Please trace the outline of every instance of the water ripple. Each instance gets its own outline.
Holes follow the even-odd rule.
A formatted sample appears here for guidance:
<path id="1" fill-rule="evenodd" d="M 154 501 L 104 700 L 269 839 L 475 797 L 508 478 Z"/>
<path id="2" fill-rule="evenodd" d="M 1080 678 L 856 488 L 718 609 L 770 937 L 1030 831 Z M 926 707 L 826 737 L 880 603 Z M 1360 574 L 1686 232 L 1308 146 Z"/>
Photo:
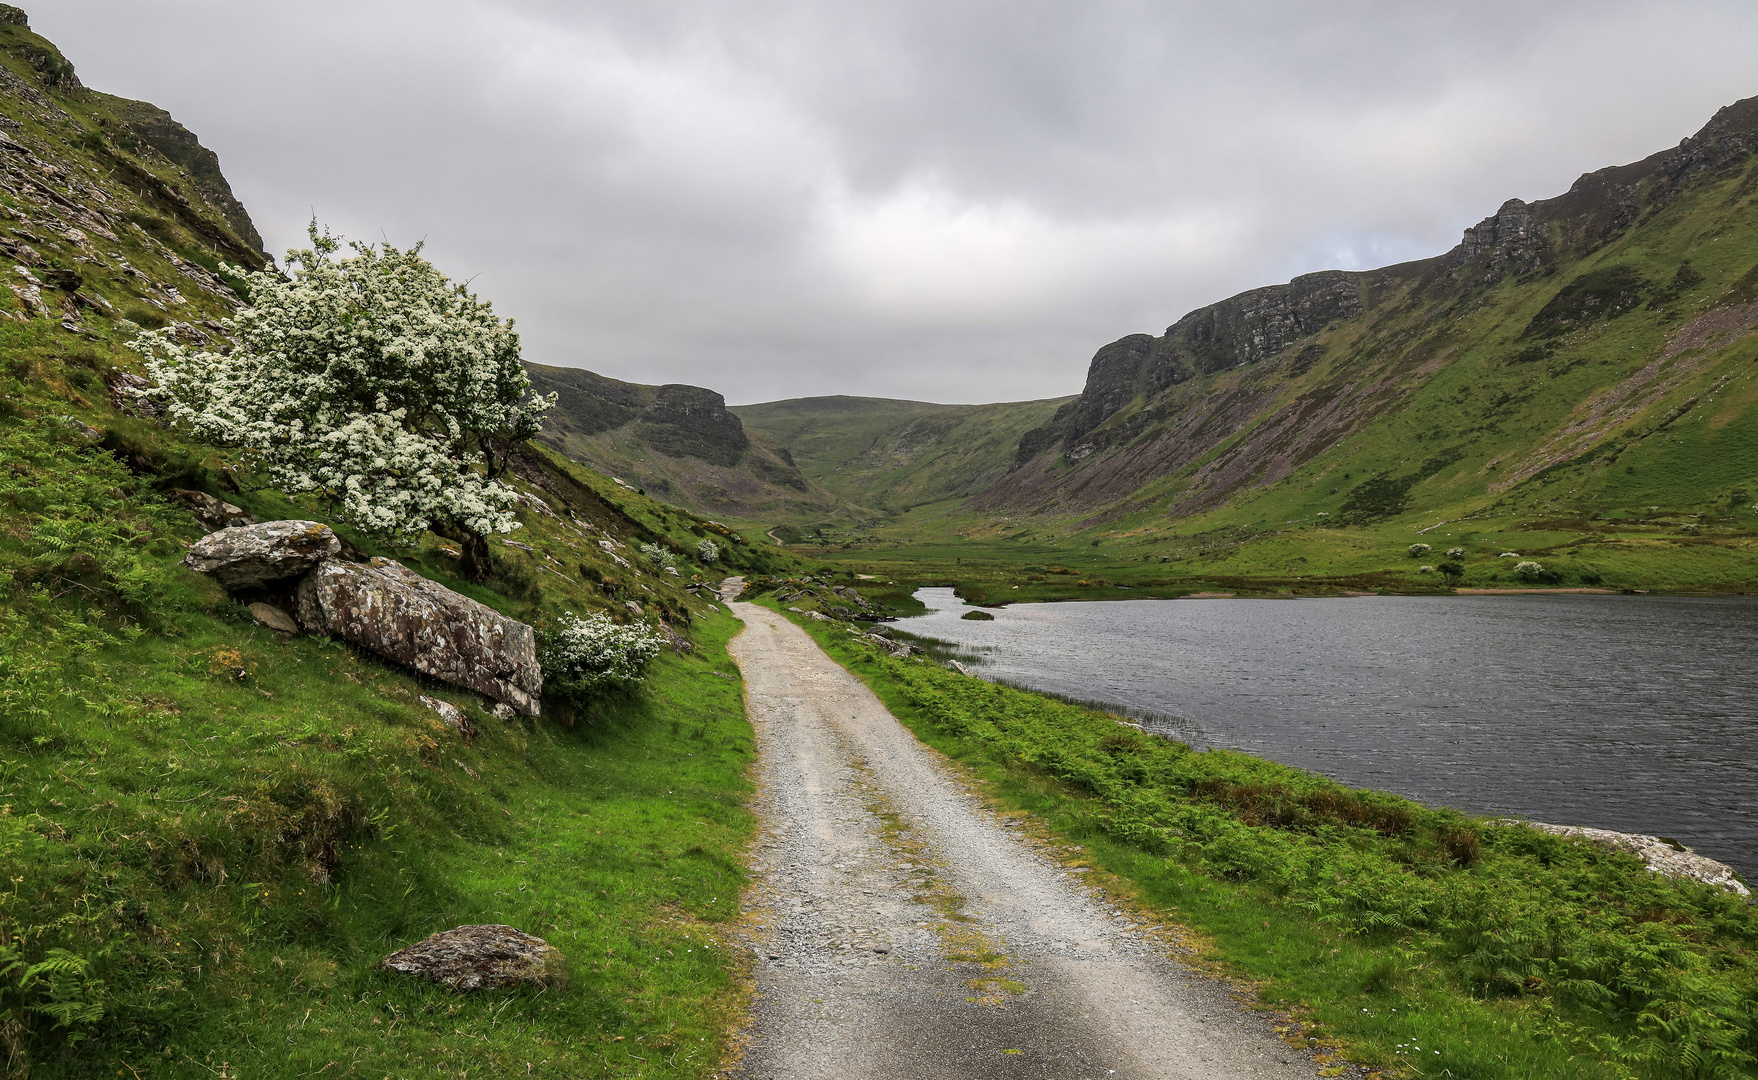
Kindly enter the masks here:
<path id="1" fill-rule="evenodd" d="M 1349 785 L 1389 790 L 1436 806 L 1671 836 L 1758 878 L 1758 600 L 1573 595 L 1255 600 L 1128 601 L 1021 605 L 995 611 L 994 622 L 960 620 L 967 607 L 947 589 L 923 589 L 916 594 L 935 611 L 902 624 L 910 631 L 981 649 L 983 675 L 1054 692 L 1186 719 L 1210 741 L 1324 773 Z"/>

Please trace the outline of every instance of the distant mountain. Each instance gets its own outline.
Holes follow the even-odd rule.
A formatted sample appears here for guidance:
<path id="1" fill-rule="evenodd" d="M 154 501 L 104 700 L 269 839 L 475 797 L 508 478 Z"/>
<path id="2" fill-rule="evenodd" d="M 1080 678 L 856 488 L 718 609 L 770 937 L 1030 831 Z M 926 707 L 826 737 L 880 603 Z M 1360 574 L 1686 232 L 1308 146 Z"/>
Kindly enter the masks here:
<path id="1" fill-rule="evenodd" d="M 731 407 L 747 427 L 789 450 L 804 474 L 847 503 L 884 511 L 973 496 L 991 486 L 1012 468 L 1020 434 L 1048 421 L 1071 398 L 985 405 L 949 405 L 875 398 L 827 396 Z"/>
<path id="2" fill-rule="evenodd" d="M 548 437 L 565 451 L 700 511 L 794 524 L 834 512 L 872 528 L 911 508 L 937 503 L 938 535 L 988 535 L 982 522 L 1037 520 L 1057 533 L 1105 532 L 1148 550 L 1178 534 L 1268 535 L 1297 524 L 1341 538 L 1349 528 L 1400 529 L 1406 520 L 1532 513 L 1571 516 L 1725 511 L 1758 489 L 1758 388 L 1746 389 L 1758 342 L 1758 98 L 1724 108 L 1696 136 L 1641 161 L 1584 175 L 1564 195 L 1530 204 L 1512 199 L 1437 257 L 1364 272 L 1325 271 L 1241 294 L 1186 314 L 1160 335 L 1131 334 L 1098 350 L 1075 399 L 969 406 L 831 396 L 725 408 L 718 394 L 689 387 L 636 387 L 591 375 L 533 368 L 568 390 Z"/>
<path id="3" fill-rule="evenodd" d="M 1363 524 L 1409 512 L 1461 513 L 1505 501 L 1593 512 L 1653 503 L 1675 508 L 1725 502 L 1758 487 L 1758 389 L 1748 389 L 1758 343 L 1758 98 L 1722 109 L 1696 136 L 1641 161 L 1584 175 L 1565 195 L 1531 204 L 1511 199 L 1442 256 L 1366 272 L 1327 271 L 1245 293 L 1189 313 L 1159 336 L 1129 335 L 1097 351 L 1082 392 L 1018 441 L 1013 469 L 969 504 L 976 514 L 1045 514 L 1152 530 L 1196 516 L 1217 526 L 1260 518 Z"/>
<path id="4" fill-rule="evenodd" d="M 558 394 L 558 405 L 548 416 L 540 440 L 564 454 L 640 488 L 657 498 L 704 514 L 752 521 L 808 520 L 831 512 L 837 498 L 807 478 L 785 450 L 748 431 L 717 391 L 679 384 L 655 386 L 622 382 L 582 369 L 526 364 L 536 392 Z"/>

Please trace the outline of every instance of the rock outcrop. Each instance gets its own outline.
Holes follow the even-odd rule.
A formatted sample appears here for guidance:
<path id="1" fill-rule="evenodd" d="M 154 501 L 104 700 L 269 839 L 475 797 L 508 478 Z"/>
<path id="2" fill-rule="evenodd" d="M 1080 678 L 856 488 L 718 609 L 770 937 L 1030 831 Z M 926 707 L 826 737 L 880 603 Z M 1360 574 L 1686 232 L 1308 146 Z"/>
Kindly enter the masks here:
<path id="1" fill-rule="evenodd" d="M 228 589 L 245 590 L 296 579 L 297 621 L 271 603 L 255 602 L 249 606 L 257 621 L 280 632 L 294 632 L 299 628 L 340 638 L 431 677 L 484 694 L 512 714 L 539 715 L 542 680 L 533 628 L 415 573 L 391 560 L 376 558 L 365 564 L 339 559 L 344 546 L 332 530 L 317 522 L 284 520 L 218 530 L 194 542 L 184 564 L 218 579 Z"/>
<path id="2" fill-rule="evenodd" d="M 169 493 L 170 499 L 186 508 L 211 530 L 217 530 L 258 524 L 260 520 L 246 513 L 240 508 L 205 492 L 183 489 L 172 489 Z M 137 377 L 130 376 L 138 381 L 145 382 Z"/>
<path id="3" fill-rule="evenodd" d="M 336 534 L 324 524 L 309 521 L 283 520 L 218 530 L 196 541 L 184 559 L 185 565 L 199 572 L 212 575 L 223 585 L 232 589 L 248 588 L 305 574 L 324 561 L 340 554 L 342 546 Z"/>
<path id="4" fill-rule="evenodd" d="M 1522 823 L 1541 832 L 1562 837 L 1583 840 L 1605 849 L 1628 852 L 1642 859 L 1649 870 L 1673 878 L 1691 880 L 1718 887 L 1741 896 L 1751 896 L 1750 889 L 1740 881 L 1732 868 L 1658 836 L 1625 833 L 1595 828 L 1556 825 L 1530 821 Z"/>
<path id="5" fill-rule="evenodd" d="M 529 985 L 556 990 L 565 989 L 569 982 L 565 958 L 559 950 L 542 939 L 504 925 L 467 925 L 437 934 L 382 959 L 379 967 L 422 978 L 458 992 Z"/>
<path id="6" fill-rule="evenodd" d="M 442 722 L 467 739 L 474 737 L 477 732 L 464 710 L 451 703 L 425 695 L 420 695 L 420 701 L 439 716 Z"/>
<path id="7" fill-rule="evenodd" d="M 305 629 L 338 637 L 435 678 L 482 693 L 526 715 L 539 715 L 542 680 L 533 628 L 414 573 L 393 560 L 377 558 L 366 564 L 326 560 L 299 583 L 298 619 Z"/>

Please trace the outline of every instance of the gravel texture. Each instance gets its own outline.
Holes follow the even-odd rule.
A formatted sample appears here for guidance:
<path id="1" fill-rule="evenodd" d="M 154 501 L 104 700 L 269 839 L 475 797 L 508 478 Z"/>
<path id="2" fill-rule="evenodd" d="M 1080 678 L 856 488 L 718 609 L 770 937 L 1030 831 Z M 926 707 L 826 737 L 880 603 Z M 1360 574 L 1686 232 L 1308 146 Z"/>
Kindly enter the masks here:
<path id="1" fill-rule="evenodd" d="M 731 608 L 748 625 L 731 646 L 745 677 L 758 743 L 758 808 L 763 824 L 749 900 L 758 993 L 745 1057 L 733 1074 L 746 1080 L 956 1080 L 998 1077 L 1131 1080 L 1317 1077 L 1319 1065 L 1273 1033 L 1269 1019 L 1246 1008 L 1224 987 L 1173 960 L 1175 934 L 1117 906 L 1008 819 L 985 808 L 954 764 L 920 744 L 859 681 L 827 657 L 803 631 L 767 609 L 736 602 Z"/>

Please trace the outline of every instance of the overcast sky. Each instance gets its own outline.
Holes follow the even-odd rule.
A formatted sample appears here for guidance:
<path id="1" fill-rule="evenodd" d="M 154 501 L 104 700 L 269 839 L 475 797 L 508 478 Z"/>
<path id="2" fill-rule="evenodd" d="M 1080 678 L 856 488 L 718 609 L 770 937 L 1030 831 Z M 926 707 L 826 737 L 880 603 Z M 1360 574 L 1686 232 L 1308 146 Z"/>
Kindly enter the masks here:
<path id="1" fill-rule="evenodd" d="M 1560 194 L 1581 172 L 1638 159 L 1695 132 L 1721 105 L 1758 93 L 1758 3 L 1734 2 L 1133 2 L 1009 0 L 605 0 L 19 0 L 92 87 L 164 106 L 214 150 L 273 253 L 300 242 L 311 213 L 347 235 L 427 245 L 431 258 L 519 321 L 527 358 L 649 383 L 686 382 L 720 389 L 734 403 L 838 392 L 968 403 L 1077 393 L 1093 351 L 1127 332 L 1159 332 L 1188 310 L 1246 289 L 1329 267 L 1359 269 L 1440 253 L 1507 198 Z"/>

